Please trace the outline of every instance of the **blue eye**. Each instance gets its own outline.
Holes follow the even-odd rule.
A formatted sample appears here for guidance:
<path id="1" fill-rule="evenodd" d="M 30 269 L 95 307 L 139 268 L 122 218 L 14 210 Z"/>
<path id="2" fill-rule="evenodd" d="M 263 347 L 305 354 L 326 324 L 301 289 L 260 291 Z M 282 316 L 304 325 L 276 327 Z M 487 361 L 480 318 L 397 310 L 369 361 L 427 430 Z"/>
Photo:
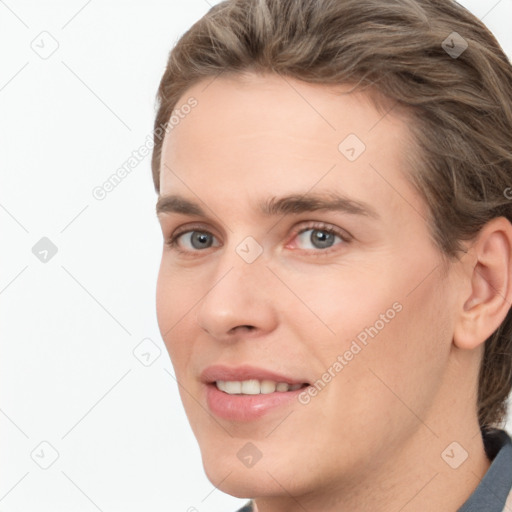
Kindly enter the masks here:
<path id="1" fill-rule="evenodd" d="M 309 228 L 298 233 L 297 236 L 303 246 L 302 249 L 327 249 L 333 246 L 336 240 L 343 242 L 344 240 L 341 236 L 336 234 L 333 230 L 322 228 Z"/>
<path id="2" fill-rule="evenodd" d="M 210 233 L 206 231 L 196 231 L 193 230 L 179 233 L 171 238 L 167 243 L 172 247 L 176 247 L 180 245 L 184 246 L 181 250 L 189 250 L 193 251 L 198 250 L 207 249 L 213 246 L 215 237 Z"/>

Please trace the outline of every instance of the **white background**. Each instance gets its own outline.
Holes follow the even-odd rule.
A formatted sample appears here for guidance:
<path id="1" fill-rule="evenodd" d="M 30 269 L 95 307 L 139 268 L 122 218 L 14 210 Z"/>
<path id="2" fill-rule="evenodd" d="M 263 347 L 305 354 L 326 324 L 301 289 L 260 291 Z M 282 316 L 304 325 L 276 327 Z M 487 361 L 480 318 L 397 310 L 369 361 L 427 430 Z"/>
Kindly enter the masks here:
<path id="1" fill-rule="evenodd" d="M 154 117 L 154 96 L 170 50 L 179 36 L 214 4 L 205 0 L 181 0 L 133 2 L 88 0 L 41 2 L 33 0 L 0 0 L 0 224 L 1 228 L 0 283 L 1 366 L 0 371 L 0 512 L 65 511 L 235 511 L 244 501 L 220 493 L 204 476 L 199 451 L 181 406 L 168 355 L 159 334 L 155 311 L 155 287 L 162 241 L 154 211 L 155 197 L 151 176 L 149 155 L 102 201 L 93 198 L 92 190 L 107 180 L 150 136 Z M 512 0 L 462 1 L 492 29 L 508 55 L 512 58 Z M 46 264 L 38 260 L 31 249 L 43 237 L 48 237 L 59 250 Z M 138 354 L 150 352 L 151 366 L 144 366 L 132 352 L 146 338 Z M 58 44 L 56 51 L 45 60 L 35 53 L 47 51 Z M 53 449 L 59 456 L 47 470 L 38 466 L 51 463 Z"/>

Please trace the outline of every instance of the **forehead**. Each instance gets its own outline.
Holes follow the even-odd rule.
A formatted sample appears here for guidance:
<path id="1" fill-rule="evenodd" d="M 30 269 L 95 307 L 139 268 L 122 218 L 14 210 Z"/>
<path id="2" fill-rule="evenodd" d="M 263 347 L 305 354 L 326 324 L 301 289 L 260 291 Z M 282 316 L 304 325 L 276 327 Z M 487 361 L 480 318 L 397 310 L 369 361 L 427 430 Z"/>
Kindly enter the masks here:
<path id="1" fill-rule="evenodd" d="M 271 188 L 273 193 L 304 192 L 317 184 L 327 187 L 340 186 L 346 191 L 365 195 L 370 190 L 382 190 L 389 178 L 399 190 L 405 186 L 403 153 L 411 147 L 403 112 L 384 102 L 379 110 L 368 93 L 351 91 L 352 85 L 331 86 L 307 83 L 278 75 L 252 75 L 209 78 L 194 85 L 177 101 L 176 110 L 193 98 L 198 102 L 166 135 L 163 146 L 160 176 L 161 194 L 180 193 L 190 196 L 194 189 L 208 194 L 225 193 L 226 189 L 264 196 Z"/>
<path id="2" fill-rule="evenodd" d="M 373 90 L 352 92 L 353 86 L 348 84 L 335 85 L 313 84 L 274 74 L 261 74 L 247 73 L 242 75 L 219 76 L 205 79 L 189 88 L 176 103 L 175 110 L 180 111 L 193 97 L 198 105 L 186 115 L 173 116 L 173 126 L 164 139 L 165 148 L 176 139 L 183 143 L 183 138 L 200 140 L 204 143 L 222 138 L 226 133 L 232 135 L 235 129 L 238 137 L 251 137 L 254 144 L 258 131 L 275 132 L 283 137 L 290 136 L 306 141 L 321 137 L 332 147 L 347 130 L 351 130 L 363 139 L 367 138 L 374 129 L 385 120 L 384 126 L 376 132 L 386 133 L 392 123 L 394 133 L 403 130 L 403 109 Z"/>

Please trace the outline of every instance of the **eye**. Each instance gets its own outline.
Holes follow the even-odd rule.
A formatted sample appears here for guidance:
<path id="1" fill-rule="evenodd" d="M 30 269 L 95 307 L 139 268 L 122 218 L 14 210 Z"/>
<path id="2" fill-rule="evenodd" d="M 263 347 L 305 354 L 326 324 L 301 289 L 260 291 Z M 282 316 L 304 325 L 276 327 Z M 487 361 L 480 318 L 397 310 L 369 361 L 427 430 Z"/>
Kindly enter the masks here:
<path id="1" fill-rule="evenodd" d="M 184 231 L 173 235 L 166 243 L 173 248 L 183 252 L 190 251 L 196 252 L 202 250 L 207 249 L 214 246 L 218 246 L 219 244 L 214 244 L 215 238 L 213 234 L 203 230 L 190 230 L 188 231 Z"/>
<path id="2" fill-rule="evenodd" d="M 336 238 L 340 238 L 334 234 L 325 230 L 315 229 L 308 229 L 298 234 L 298 238 L 305 249 L 323 249 L 331 247 L 334 243 Z"/>
<path id="3" fill-rule="evenodd" d="M 349 240 L 347 234 L 326 225 L 317 225 L 313 226 L 310 226 L 297 232 L 296 236 L 294 240 L 298 240 L 293 245 L 299 249 L 312 250 L 324 250 L 332 248 L 341 243 L 348 243 Z"/>

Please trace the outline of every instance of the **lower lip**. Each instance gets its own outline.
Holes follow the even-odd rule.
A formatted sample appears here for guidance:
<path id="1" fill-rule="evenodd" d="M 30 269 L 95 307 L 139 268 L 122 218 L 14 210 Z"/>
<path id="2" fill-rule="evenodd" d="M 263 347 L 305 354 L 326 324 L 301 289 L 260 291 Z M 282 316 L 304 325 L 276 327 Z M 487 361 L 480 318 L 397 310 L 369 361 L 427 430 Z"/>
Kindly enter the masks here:
<path id="1" fill-rule="evenodd" d="M 294 391 L 280 392 L 275 392 L 267 394 L 247 395 L 231 395 L 221 391 L 220 392 L 214 383 L 206 385 L 206 398 L 209 409 L 212 413 L 221 418 L 232 421 L 247 422 L 257 420 L 270 411 L 288 405 L 295 400 L 296 401 L 299 394 L 304 391 L 304 387 Z"/>

